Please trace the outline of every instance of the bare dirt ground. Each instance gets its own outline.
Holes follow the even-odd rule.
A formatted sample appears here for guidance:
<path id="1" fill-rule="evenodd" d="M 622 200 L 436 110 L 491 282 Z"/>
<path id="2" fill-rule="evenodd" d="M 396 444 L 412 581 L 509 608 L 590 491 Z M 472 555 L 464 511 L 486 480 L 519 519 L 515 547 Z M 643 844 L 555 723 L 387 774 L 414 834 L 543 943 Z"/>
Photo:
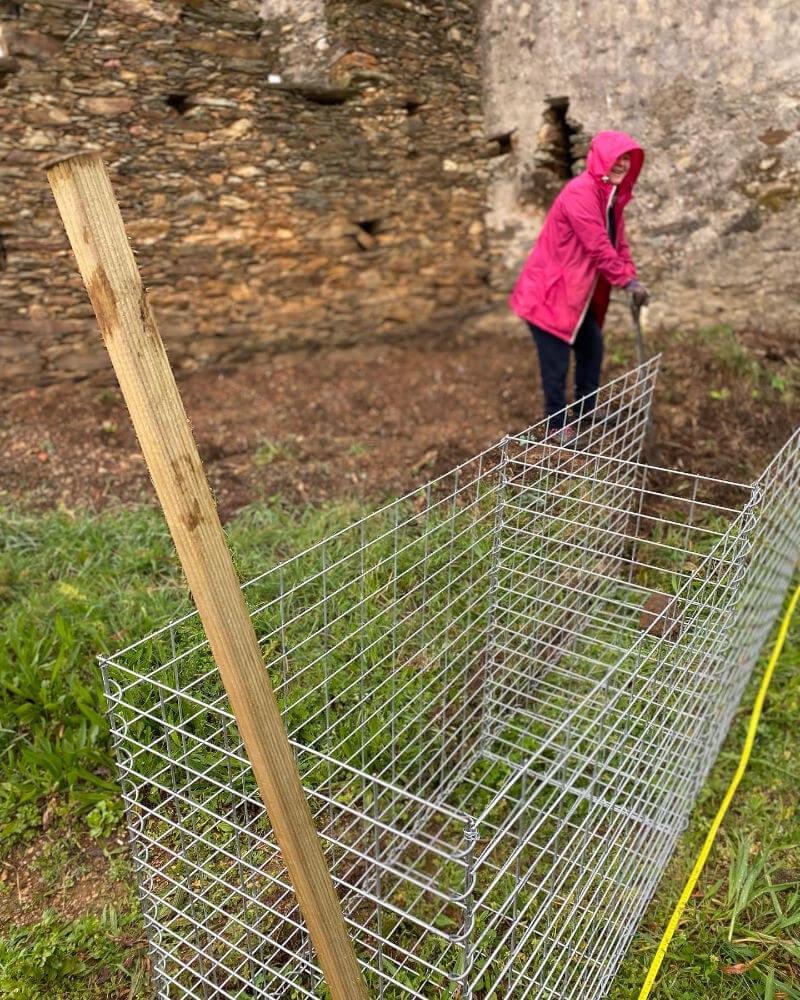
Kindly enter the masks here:
<path id="1" fill-rule="evenodd" d="M 279 495 L 294 503 L 317 503 L 330 498 L 355 495 L 373 499 L 402 492 L 446 470 L 511 431 L 519 430 L 541 417 L 541 396 L 533 347 L 521 328 L 468 337 L 304 351 L 257 359 L 238 369 L 196 371 L 180 376 L 181 392 L 224 519 L 253 501 Z M 720 334 L 650 337 L 653 348 L 664 352 L 656 402 L 655 425 L 660 463 L 720 477 L 750 481 L 800 422 L 800 402 L 796 388 L 800 343 L 754 333 L 738 336 Z M 156 501 L 118 389 L 83 382 L 18 393 L 0 401 L 0 501 L 38 510 L 56 506 L 97 509 L 137 502 Z M 606 379 L 621 373 L 635 362 L 631 336 L 607 336 Z"/>
<path id="2" fill-rule="evenodd" d="M 114 871 L 114 856 L 127 857 L 127 844 L 124 833 L 98 841 L 93 839 L 85 832 L 77 834 L 63 826 L 49 833 L 44 832 L 30 843 L 13 850 L 0 866 L 0 883 L 7 891 L 0 893 L 0 927 L 21 926 L 39 921 L 47 909 L 52 910 L 65 919 L 74 919 L 88 913 L 99 913 L 105 905 L 123 902 L 129 894 L 131 873 L 127 864 L 121 872 Z"/>

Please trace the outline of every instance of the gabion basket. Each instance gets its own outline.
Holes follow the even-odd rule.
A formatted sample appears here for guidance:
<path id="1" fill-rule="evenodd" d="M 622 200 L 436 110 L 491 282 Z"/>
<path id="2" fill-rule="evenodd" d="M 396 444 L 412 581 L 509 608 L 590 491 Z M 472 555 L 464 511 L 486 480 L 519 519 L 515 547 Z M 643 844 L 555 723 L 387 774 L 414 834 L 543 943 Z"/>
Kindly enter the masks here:
<path id="1" fill-rule="evenodd" d="M 604 997 L 716 755 L 797 564 L 800 541 L 798 433 L 753 485 L 648 467 L 642 460 L 658 358 L 603 387 L 590 412 L 565 414 L 579 434 L 568 449 L 540 423 L 266 571 L 243 588 L 371 996 L 385 998 L 595 998 Z M 329 997 L 198 618 L 190 614 L 101 662 L 156 988 L 163 998 L 312 998 Z"/>

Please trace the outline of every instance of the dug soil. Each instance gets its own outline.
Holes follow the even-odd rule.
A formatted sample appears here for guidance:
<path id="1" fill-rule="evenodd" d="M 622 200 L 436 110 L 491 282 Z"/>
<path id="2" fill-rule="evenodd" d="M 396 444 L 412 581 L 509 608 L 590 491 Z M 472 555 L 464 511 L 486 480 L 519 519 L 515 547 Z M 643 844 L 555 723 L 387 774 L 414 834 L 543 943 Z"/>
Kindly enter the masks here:
<path id="1" fill-rule="evenodd" d="M 223 518 L 253 502 L 277 496 L 302 504 L 355 495 L 371 500 L 401 493 L 448 469 L 512 431 L 518 431 L 541 417 L 541 396 L 533 345 L 520 327 L 501 324 L 476 335 L 437 340 L 323 349 L 259 358 L 240 368 L 198 370 L 180 375 L 181 391 Z M 800 422 L 800 401 L 795 386 L 800 360 L 800 343 L 752 333 L 737 337 L 725 331 L 701 336 L 666 334 L 651 338 L 650 349 L 663 352 L 654 419 L 659 464 L 749 483 Z M 0 501 L 38 510 L 56 506 L 97 509 L 138 502 L 155 503 L 154 494 L 118 389 L 85 382 L 55 385 L 8 396 L 0 404 Z M 607 380 L 632 367 L 636 356 L 631 336 L 609 332 L 604 373 Z"/>

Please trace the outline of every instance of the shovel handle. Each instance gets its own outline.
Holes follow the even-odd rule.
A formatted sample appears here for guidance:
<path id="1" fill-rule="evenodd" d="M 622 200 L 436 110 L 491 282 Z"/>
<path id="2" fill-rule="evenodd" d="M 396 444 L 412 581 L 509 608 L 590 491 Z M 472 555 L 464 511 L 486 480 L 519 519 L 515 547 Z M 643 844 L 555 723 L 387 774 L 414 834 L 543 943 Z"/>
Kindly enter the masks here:
<path id="1" fill-rule="evenodd" d="M 648 359 L 645 348 L 641 327 L 641 318 L 640 320 L 641 306 L 631 297 L 630 308 L 632 317 L 636 340 L 638 363 L 640 365 L 644 364 Z"/>

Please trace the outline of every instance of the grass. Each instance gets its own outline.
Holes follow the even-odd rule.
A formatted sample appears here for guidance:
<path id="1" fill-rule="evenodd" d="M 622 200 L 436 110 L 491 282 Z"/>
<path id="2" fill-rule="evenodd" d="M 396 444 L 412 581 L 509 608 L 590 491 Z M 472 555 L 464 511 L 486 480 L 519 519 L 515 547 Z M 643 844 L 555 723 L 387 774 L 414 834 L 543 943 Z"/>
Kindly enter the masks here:
<path id="1" fill-rule="evenodd" d="M 800 620 L 795 619 L 770 689 L 750 764 L 713 848 L 705 870 L 684 913 L 651 996 L 655 1000 L 750 1000 L 797 1000 L 800 996 L 800 737 L 797 721 L 800 710 Z M 690 827 L 682 839 L 613 988 L 609 1000 L 626 1000 L 637 995 L 650 961 L 701 846 L 707 830 L 735 770 L 760 675 L 757 669 L 719 758 L 699 798 Z"/>
<path id="2" fill-rule="evenodd" d="M 0 942 L 0 996 L 17 1000 L 40 1000 L 45 996 L 54 1000 L 70 997 L 92 998 L 115 997 L 144 998 L 150 995 L 146 962 L 140 958 L 142 932 L 138 913 L 132 906 L 123 912 L 109 905 L 98 914 L 85 915 L 73 920 L 64 919 L 52 910 L 47 910 L 39 921 L 27 927 L 12 928 Z"/>
<path id="3" fill-rule="evenodd" d="M 85 816 L 105 804 L 119 815 L 118 796 L 110 756 L 101 684 L 94 656 L 187 605 L 161 519 L 153 512 L 142 510 L 98 518 L 74 516 L 64 511 L 33 519 L 3 511 L 0 526 L 0 606 L 5 626 L 0 637 L 0 753 L 3 765 L 0 787 L 0 856 L 37 831 L 48 802 L 55 799 L 77 816 Z"/>
<path id="4" fill-rule="evenodd" d="M 120 813 L 100 675 L 95 658 L 185 612 L 190 606 L 184 582 L 162 517 L 155 511 L 140 508 L 96 516 L 77 515 L 64 510 L 36 517 L 0 510 L 0 612 L 4 621 L 0 640 L 0 858 L 39 829 L 48 802 L 58 802 L 59 813 L 73 815 L 102 833 Z M 275 504 L 259 506 L 241 515 L 228 531 L 241 578 L 246 578 L 354 519 L 359 509 L 346 503 L 319 511 L 292 512 L 290 517 Z"/>
<path id="5" fill-rule="evenodd" d="M 780 359 L 774 356 L 758 354 L 746 344 L 733 328 L 724 323 L 684 331 L 653 331 L 646 334 L 647 349 L 652 352 L 664 351 L 665 364 L 669 365 L 671 356 L 680 344 L 691 344 L 695 351 L 698 344 L 702 345 L 700 357 L 705 355 L 710 365 L 708 371 L 710 381 L 707 390 L 708 398 L 718 403 L 732 400 L 761 400 L 767 406 L 778 404 L 790 406 L 795 404 L 800 394 L 800 364 L 790 355 Z M 612 338 L 608 343 L 609 360 L 615 367 L 628 367 L 638 362 L 634 345 L 628 337 Z"/>
<path id="6" fill-rule="evenodd" d="M 253 455 L 253 463 L 259 468 L 263 468 L 282 461 L 289 461 L 292 457 L 292 450 L 288 443 L 266 439 L 262 439 L 255 451 Z"/>
<path id="7" fill-rule="evenodd" d="M 42 914 L 25 926 L 11 928 L 0 935 L 0 995 L 28 1000 L 35 997 L 142 998 L 149 996 L 139 917 L 132 895 L 100 911 L 67 917 L 53 904 L 68 893 L 81 873 L 70 861 L 73 845 L 88 834 L 103 844 L 121 814 L 103 709 L 102 685 L 94 657 L 183 612 L 189 602 L 161 517 L 148 509 L 89 516 L 62 511 L 39 517 L 0 512 L 0 602 L 4 623 L 0 647 L 0 859 L 42 840 L 41 824 L 49 809 L 61 834 L 36 852 L 34 866 L 43 887 Z M 800 737 L 796 723 L 800 702 L 800 621 L 794 625 L 775 678 L 751 764 L 699 888 L 686 913 L 652 996 L 656 1000 L 800 997 L 800 836 L 798 832 Z M 699 801 L 692 826 L 683 841 L 610 995 L 615 1000 L 636 996 L 648 962 L 735 765 L 747 718 L 743 709 Z M 228 528 L 243 579 L 350 521 L 359 511 L 346 504 L 289 515 L 274 503 L 247 511 Z M 131 871 L 115 856 L 115 877 L 131 883 Z M 0 901 L 13 890 L 0 882 Z"/>
<path id="8" fill-rule="evenodd" d="M 779 399 L 786 404 L 794 401 L 799 386 L 797 366 L 790 361 L 783 362 L 780 371 L 775 371 L 769 366 L 763 363 L 745 346 L 732 328 L 724 324 L 704 328 L 691 335 L 703 342 L 712 354 L 716 363 L 716 379 L 724 384 L 709 390 L 710 399 L 723 400 L 742 391 L 742 384 L 748 386 L 751 398 Z"/>

